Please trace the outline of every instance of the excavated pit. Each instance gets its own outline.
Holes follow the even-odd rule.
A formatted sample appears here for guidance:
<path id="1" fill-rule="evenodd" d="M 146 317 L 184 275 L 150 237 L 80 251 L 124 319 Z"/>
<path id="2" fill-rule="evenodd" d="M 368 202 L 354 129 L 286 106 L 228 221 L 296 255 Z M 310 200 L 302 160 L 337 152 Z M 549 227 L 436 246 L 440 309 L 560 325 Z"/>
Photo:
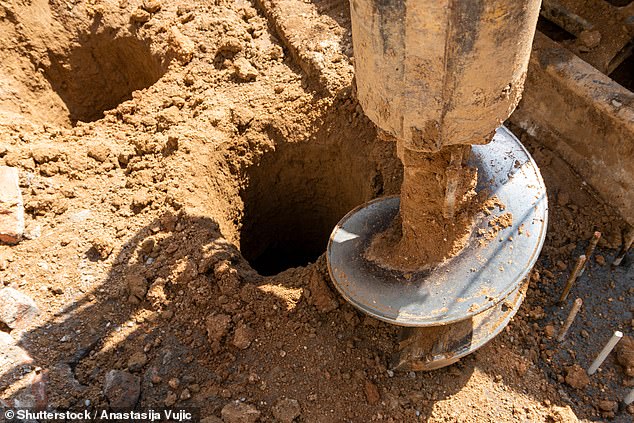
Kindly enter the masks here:
<path id="1" fill-rule="evenodd" d="M 0 20 L 0 36 L 4 41 L 0 46 L 0 113 L 12 116 L 19 114 L 32 123 L 58 127 L 70 127 L 79 122 L 93 122 L 103 117 L 105 111 L 115 108 L 122 102 L 131 99 L 133 92 L 152 86 L 166 72 L 170 59 L 165 49 L 155 48 L 153 39 L 137 28 L 119 13 L 95 14 L 91 6 L 81 3 L 70 9 L 66 4 L 49 3 L 44 0 L 35 0 L 28 5 L 14 5 L 1 12 L 8 18 Z"/>
<path id="2" fill-rule="evenodd" d="M 45 68 L 44 75 L 54 90 L 67 107 L 70 121 L 74 123 L 78 121 L 88 122 L 97 120 L 103 117 L 104 111 L 112 109 L 122 102 L 131 99 L 133 92 L 153 85 L 165 72 L 166 68 L 159 57 L 152 54 L 149 44 L 132 36 L 117 37 L 115 28 L 95 34 L 79 34 L 76 47 L 69 49 L 65 55 L 49 54 L 50 65 Z"/>
<path id="3" fill-rule="evenodd" d="M 246 169 L 246 186 L 242 189 L 241 196 L 244 206 L 240 238 L 241 252 L 255 270 L 266 276 L 276 274 L 286 269 L 306 265 L 314 261 L 325 251 L 330 234 L 337 223 L 344 215 L 357 206 L 382 194 L 386 188 L 384 184 L 384 176 L 373 150 L 393 150 L 391 145 L 372 138 L 352 137 L 352 132 L 339 138 L 331 137 L 294 143 L 284 142 L 278 143 L 275 151 L 267 153 L 258 164 Z M 387 163 L 390 172 L 398 167 L 398 160 L 391 151 Z M 388 182 L 388 186 L 398 186 Z"/>

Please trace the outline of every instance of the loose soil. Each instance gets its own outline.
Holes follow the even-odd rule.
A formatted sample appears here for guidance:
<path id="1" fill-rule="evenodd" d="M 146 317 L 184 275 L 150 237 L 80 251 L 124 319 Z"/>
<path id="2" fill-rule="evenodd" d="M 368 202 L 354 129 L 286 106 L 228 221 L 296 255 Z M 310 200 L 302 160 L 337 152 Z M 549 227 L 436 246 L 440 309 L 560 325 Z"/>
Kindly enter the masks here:
<path id="1" fill-rule="evenodd" d="M 349 209 L 378 196 L 398 193 L 404 173 L 393 143 L 382 141 L 357 104 L 351 87 L 328 93 L 316 88 L 330 77 L 306 72 L 269 26 L 261 11 L 246 1 L 178 1 L 141 5 L 139 1 L 58 3 L 34 0 L 0 3 L 0 164 L 18 167 L 27 215 L 26 239 L 16 246 L 0 246 L 0 282 L 32 297 L 42 312 L 26 329 L 0 328 L 3 342 L 8 336 L 33 359 L 29 363 L 0 361 L 0 397 L 5 405 L 29 403 L 60 410 L 108 406 L 105 382 L 119 380 L 111 370 L 124 370 L 140 378 L 140 407 L 172 405 L 195 407 L 211 422 L 233 400 L 258 408 L 261 421 L 272 421 L 299 404 L 299 421 L 473 421 L 574 421 L 572 410 L 582 419 L 612 418 L 629 422 L 632 410 L 610 409 L 607 401 L 619 401 L 634 382 L 612 356 L 583 389 L 566 385 L 567 368 L 575 364 L 586 367 L 614 328 L 632 333 L 632 264 L 609 269 L 625 225 L 558 157 L 521 133 L 543 172 L 551 203 L 549 231 L 542 256 L 531 276 L 528 297 L 513 322 L 492 343 L 454 365 L 431 373 L 391 373 L 387 367 L 398 340 L 399 329 L 361 314 L 331 291 L 323 254 L 331 228 Z M 568 310 L 554 304 L 574 260 L 597 229 L 604 233 L 596 253 L 570 297 L 583 296 L 584 306 L 564 345 L 550 338 Z M 319 2 L 321 22 L 350 25 L 345 9 Z"/>

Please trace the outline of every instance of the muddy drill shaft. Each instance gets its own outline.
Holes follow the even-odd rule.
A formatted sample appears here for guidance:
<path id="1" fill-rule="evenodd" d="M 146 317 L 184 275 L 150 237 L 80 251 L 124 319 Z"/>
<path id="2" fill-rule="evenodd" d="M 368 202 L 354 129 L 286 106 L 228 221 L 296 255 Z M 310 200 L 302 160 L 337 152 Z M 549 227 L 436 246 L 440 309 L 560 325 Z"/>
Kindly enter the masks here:
<path id="1" fill-rule="evenodd" d="M 391 369 L 408 371 L 431 370 L 445 366 L 476 350 L 501 332 L 520 306 L 529 283 L 524 280 L 542 248 L 547 224 L 547 203 L 545 187 L 535 163 L 519 141 L 501 123 L 512 113 L 520 98 L 540 6 L 540 0 L 350 0 L 358 99 L 366 114 L 389 139 L 394 138 L 404 170 L 400 198 L 384 197 L 369 202 L 348 213 L 333 230 L 327 250 L 328 268 L 335 288 L 353 305 L 373 317 L 406 327 Z"/>

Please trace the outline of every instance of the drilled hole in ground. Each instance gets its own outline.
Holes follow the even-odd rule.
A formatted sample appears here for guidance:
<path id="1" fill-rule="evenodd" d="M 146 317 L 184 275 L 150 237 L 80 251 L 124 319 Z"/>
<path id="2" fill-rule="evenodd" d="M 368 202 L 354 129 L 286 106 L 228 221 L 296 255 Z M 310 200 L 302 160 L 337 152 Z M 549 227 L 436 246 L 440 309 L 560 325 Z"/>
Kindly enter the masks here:
<path id="1" fill-rule="evenodd" d="M 357 138 L 333 138 L 297 143 L 282 142 L 276 147 L 276 151 L 267 153 L 258 164 L 247 169 L 247 186 L 240 192 L 244 207 L 240 239 L 241 253 L 261 275 L 274 275 L 286 269 L 306 265 L 314 261 L 325 251 L 330 234 L 337 222 L 353 208 L 383 193 L 384 187 L 383 174 L 371 151 L 377 147 L 377 141 L 363 141 L 357 132 Z M 391 151 L 386 164 L 397 167 L 398 160 Z M 385 149 L 388 144 L 383 142 L 379 147 Z"/>
<path id="2" fill-rule="evenodd" d="M 66 105 L 71 122 L 82 121 L 87 122 L 97 120 L 103 117 L 103 112 L 114 108 L 122 102 L 132 98 L 132 92 L 151 86 L 165 73 L 166 67 L 158 56 L 153 55 L 147 43 L 131 36 L 117 37 L 113 28 L 96 34 L 82 34 L 78 36 L 76 47 L 70 48 L 65 55 L 49 54 L 50 65 L 45 67 L 44 74 L 54 90 Z"/>

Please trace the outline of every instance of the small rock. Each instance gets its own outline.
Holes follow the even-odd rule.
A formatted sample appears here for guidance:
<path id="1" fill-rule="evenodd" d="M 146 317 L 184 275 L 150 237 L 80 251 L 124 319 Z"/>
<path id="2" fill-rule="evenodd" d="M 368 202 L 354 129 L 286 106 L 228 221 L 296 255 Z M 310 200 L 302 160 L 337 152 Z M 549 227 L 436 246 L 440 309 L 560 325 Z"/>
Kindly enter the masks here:
<path id="1" fill-rule="evenodd" d="M 623 368 L 625 374 L 629 377 L 634 377 L 634 338 L 626 335 L 621 340 L 617 345 L 616 352 L 616 357 L 618 362 Z"/>
<path id="2" fill-rule="evenodd" d="M 131 14 L 130 18 L 131 22 L 144 23 L 149 21 L 151 17 L 150 13 L 140 7 L 139 7 Z"/>
<path id="3" fill-rule="evenodd" d="M 556 262 L 556 266 L 559 270 L 563 270 L 562 271 L 567 269 L 567 265 L 562 261 L 560 260 Z"/>
<path id="4" fill-rule="evenodd" d="M 275 418 L 282 423 L 292 423 L 296 418 L 300 416 L 301 412 L 301 407 L 298 401 L 294 399 L 287 399 L 289 398 L 278 401 L 272 409 L 272 413 Z"/>
<path id="5" fill-rule="evenodd" d="M 6 166 L 0 166 L 0 241 L 9 244 L 15 244 L 19 242 L 24 232 L 25 227 L 24 220 L 24 206 L 18 178 L 18 169 Z"/>
<path id="6" fill-rule="evenodd" d="M 87 154 L 91 158 L 92 158 L 98 162 L 102 163 L 108 160 L 111 153 L 110 149 L 106 145 L 100 144 L 92 144 L 89 148 Z"/>
<path id="7" fill-rule="evenodd" d="M 208 338 L 211 343 L 220 342 L 227 333 L 231 322 L 231 317 L 227 315 L 223 314 L 219 314 L 208 317 L 206 321 L 206 326 Z"/>
<path id="8" fill-rule="evenodd" d="M 259 418 L 261 413 L 254 406 L 237 401 L 229 403 L 222 408 L 221 413 L 223 422 L 228 423 L 255 423 Z"/>
<path id="9" fill-rule="evenodd" d="M 166 395 L 166 397 L 164 400 L 164 404 L 166 407 L 170 407 L 174 405 L 177 401 L 178 398 L 177 397 L 176 393 L 175 393 L 171 391 Z"/>
<path id="10" fill-rule="evenodd" d="M 180 386 L 180 380 L 177 378 L 171 378 L 168 382 L 169 387 L 175 390 L 176 389 Z"/>
<path id="11" fill-rule="evenodd" d="M 148 192 L 143 190 L 134 194 L 132 198 L 132 208 L 135 213 L 137 213 L 147 206 L 151 203 L 152 199 Z"/>
<path id="12" fill-rule="evenodd" d="M 144 0 L 142 6 L 142 8 L 146 11 L 150 13 L 154 13 L 161 9 L 161 1 L 159 0 Z"/>
<path id="13" fill-rule="evenodd" d="M 578 421 L 577 417 L 569 406 L 562 407 L 558 406 L 553 406 L 551 410 L 551 416 L 553 423 L 577 423 Z"/>
<path id="14" fill-rule="evenodd" d="M 178 216 L 174 215 L 173 213 L 167 212 L 162 216 L 160 218 L 160 225 L 161 229 L 167 232 L 173 232 L 175 229 L 178 222 Z"/>
<path id="15" fill-rule="evenodd" d="M 147 292 L 148 288 L 148 283 L 146 278 L 140 274 L 136 273 L 131 273 L 126 276 L 126 285 L 128 289 L 128 301 L 131 303 L 136 304 L 143 300 Z"/>
<path id="16" fill-rule="evenodd" d="M 590 381 L 587 374 L 585 370 L 576 364 L 566 368 L 566 373 L 565 382 L 571 387 L 579 389 L 583 389 Z"/>
<path id="17" fill-rule="evenodd" d="M 605 265 L 606 261 L 605 262 L 605 257 L 601 255 L 596 255 L 595 260 L 598 265 L 603 266 Z"/>
<path id="18" fill-rule="evenodd" d="M 230 37 L 226 37 L 219 41 L 219 44 L 215 55 L 225 54 L 223 55 L 232 55 L 242 51 L 243 47 L 241 41 L 237 37 L 233 36 L 228 36 Z"/>
<path id="19" fill-rule="evenodd" d="M 92 247 L 99 257 L 103 260 L 107 259 L 112 252 L 114 247 L 112 242 L 108 238 L 104 237 L 95 237 L 91 242 Z"/>
<path id="20" fill-rule="evenodd" d="M 364 387 L 365 394 L 368 404 L 373 405 L 377 404 L 380 399 L 380 394 L 378 389 L 376 385 L 369 380 L 365 380 Z"/>
<path id="21" fill-rule="evenodd" d="M 35 302 L 28 296 L 10 287 L 0 289 L 0 321 L 12 329 L 27 327 L 39 314 L 39 310 Z"/>
<path id="22" fill-rule="evenodd" d="M 42 146 L 36 147 L 31 151 L 31 156 L 37 164 L 41 164 L 53 161 L 57 161 L 61 158 L 62 154 L 60 150 L 49 146 Z"/>
<path id="23" fill-rule="evenodd" d="M 592 49 L 598 47 L 601 41 L 601 33 L 596 30 L 583 30 L 579 35 L 578 39 L 586 48 Z"/>
<path id="24" fill-rule="evenodd" d="M 146 355 L 142 352 L 135 352 L 128 360 L 128 370 L 132 372 L 137 372 L 141 370 L 146 365 L 148 360 Z"/>
<path id="25" fill-rule="evenodd" d="M 119 408 L 129 409 L 135 407 L 140 395 L 140 378 L 124 371 L 116 370 L 111 370 L 106 375 L 104 387 L 104 394 L 108 400 L 110 407 L 114 409 Z"/>
<path id="26" fill-rule="evenodd" d="M 542 307 L 540 306 L 536 306 L 530 310 L 529 315 L 532 319 L 537 320 L 543 319 L 545 317 L 545 313 Z"/>
<path id="27" fill-rule="evenodd" d="M 171 106 L 164 109 L 156 116 L 157 118 L 158 126 L 160 130 L 164 130 L 169 128 L 183 121 L 183 118 L 180 109 L 176 106 Z"/>
<path id="28" fill-rule="evenodd" d="M 251 344 L 252 340 L 254 337 L 254 332 L 249 326 L 245 324 L 241 324 L 236 328 L 232 342 L 234 346 L 240 349 L 244 349 L 248 348 Z"/>
<path id="29" fill-rule="evenodd" d="M 189 390 L 186 388 L 181 392 L 180 399 L 182 401 L 187 400 L 191 398 L 191 394 Z"/>
<path id="30" fill-rule="evenodd" d="M 42 229 L 40 224 L 34 223 L 29 224 L 24 231 L 23 236 L 25 239 L 32 240 L 36 239 L 40 237 L 42 233 Z"/>
<path id="31" fill-rule="evenodd" d="M 245 58 L 242 57 L 235 60 L 233 64 L 234 70 L 234 75 L 239 79 L 245 81 L 252 81 L 256 79 L 258 75 L 258 70 Z"/>
<path id="32" fill-rule="evenodd" d="M 544 326 L 544 331 L 545 335 L 549 338 L 551 338 L 554 336 L 555 332 L 555 327 L 551 324 Z"/>
<path id="33" fill-rule="evenodd" d="M 231 120 L 236 126 L 241 127 L 246 127 L 255 119 L 255 114 L 251 108 L 239 106 L 231 108 Z"/>
<path id="34" fill-rule="evenodd" d="M 618 404 L 616 401 L 608 400 L 600 400 L 597 405 L 600 410 L 607 412 L 613 412 L 617 410 L 618 408 Z"/>

